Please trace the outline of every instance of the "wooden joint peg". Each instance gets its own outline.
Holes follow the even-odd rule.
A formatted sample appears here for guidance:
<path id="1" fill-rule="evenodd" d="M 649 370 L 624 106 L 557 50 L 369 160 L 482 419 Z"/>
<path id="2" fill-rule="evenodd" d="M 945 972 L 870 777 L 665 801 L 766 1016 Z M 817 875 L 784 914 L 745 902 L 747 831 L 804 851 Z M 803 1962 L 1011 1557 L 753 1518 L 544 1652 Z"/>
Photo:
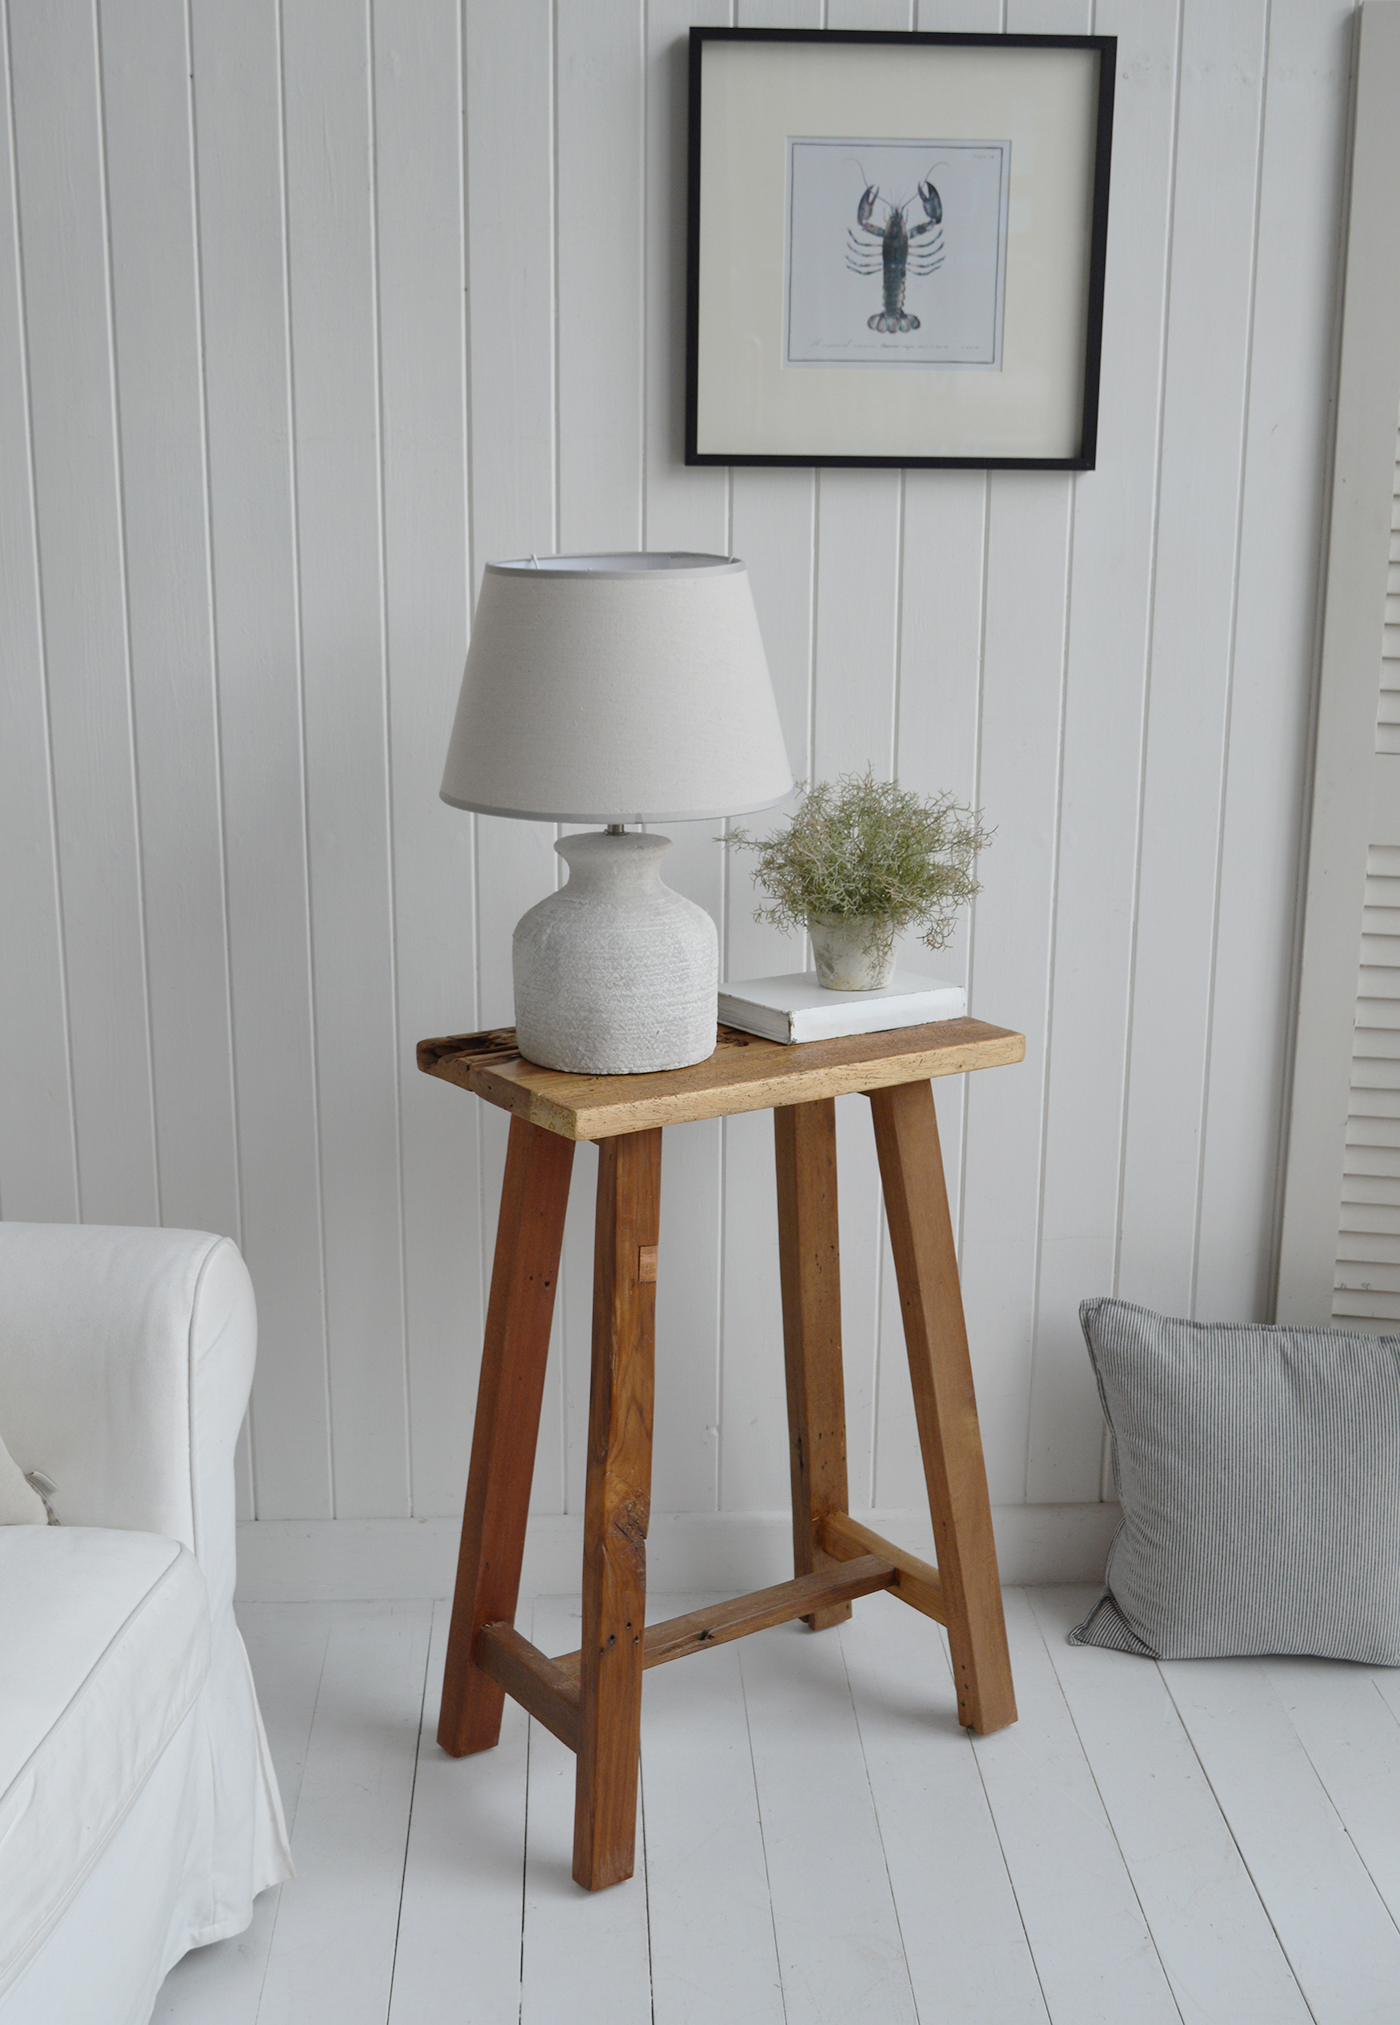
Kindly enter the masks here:
<path id="1" fill-rule="evenodd" d="M 661 1130 L 657 1127 L 605 1140 L 600 1144 L 594 1265 L 593 1341 L 585 1505 L 574 1855 L 573 1876 L 586 1889 L 599 1890 L 633 1874 L 645 1620 L 645 1545 L 649 1519 L 653 1406 L 655 1279 L 660 1202 Z"/>
<path id="2" fill-rule="evenodd" d="M 835 1102 L 829 1097 L 774 1109 L 781 1284 L 789 1425 L 795 1573 L 799 1578 L 835 1565 L 822 1540 L 822 1522 L 829 1512 L 844 1512 L 848 1505 L 836 1176 Z M 830 1627 L 852 1615 L 849 1601 L 817 1608 L 803 1619 L 813 1631 Z"/>

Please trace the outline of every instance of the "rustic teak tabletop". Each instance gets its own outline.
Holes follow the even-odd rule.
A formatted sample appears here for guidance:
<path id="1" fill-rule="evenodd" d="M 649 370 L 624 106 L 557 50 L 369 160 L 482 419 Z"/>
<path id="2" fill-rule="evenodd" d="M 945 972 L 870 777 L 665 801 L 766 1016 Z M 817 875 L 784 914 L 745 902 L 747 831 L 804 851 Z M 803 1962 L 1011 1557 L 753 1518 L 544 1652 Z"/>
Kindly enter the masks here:
<path id="1" fill-rule="evenodd" d="M 714 1055 L 692 1068 L 647 1075 L 596 1077 L 546 1070 L 520 1058 L 510 1029 L 421 1042 L 419 1067 L 512 1112 L 438 1735 L 447 1752 L 461 1756 L 496 1744 L 506 1691 L 577 1753 L 574 1877 L 591 1890 L 626 1879 L 633 1867 L 643 1670 L 798 1616 L 818 1630 L 849 1616 L 852 1598 L 883 1588 L 947 1626 L 961 1722 L 985 1734 L 1016 1720 L 973 1384 L 930 1078 L 1022 1060 L 1024 1037 L 979 1021 L 966 1020 L 787 1047 L 721 1026 Z M 662 1127 L 668 1123 L 773 1108 L 796 1575 L 792 1580 L 665 1623 L 645 1626 L 645 1541 L 649 1516 Z M 848 1515 L 833 1099 L 856 1091 L 870 1098 L 939 1566 L 916 1560 Z M 584 1524 L 582 1649 L 550 1659 L 514 1630 L 530 1487 L 574 1143 L 599 1141 L 590 1412 Z"/>

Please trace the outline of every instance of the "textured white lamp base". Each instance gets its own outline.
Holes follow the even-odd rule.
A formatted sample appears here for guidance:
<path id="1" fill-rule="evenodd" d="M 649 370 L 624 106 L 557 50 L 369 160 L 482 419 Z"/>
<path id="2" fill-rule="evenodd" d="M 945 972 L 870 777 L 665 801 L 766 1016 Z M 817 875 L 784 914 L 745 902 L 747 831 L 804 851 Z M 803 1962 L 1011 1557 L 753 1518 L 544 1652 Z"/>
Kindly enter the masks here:
<path id="1" fill-rule="evenodd" d="M 568 837 L 554 846 L 571 869 L 568 884 L 525 913 L 514 930 L 513 959 L 517 1044 L 523 1057 L 545 1067 L 594 1074 L 640 1073 L 687 1066 L 709 1057 L 717 1042 L 718 933 L 709 914 L 661 882 L 659 864 L 671 841 L 662 835 L 601 832 Z"/>

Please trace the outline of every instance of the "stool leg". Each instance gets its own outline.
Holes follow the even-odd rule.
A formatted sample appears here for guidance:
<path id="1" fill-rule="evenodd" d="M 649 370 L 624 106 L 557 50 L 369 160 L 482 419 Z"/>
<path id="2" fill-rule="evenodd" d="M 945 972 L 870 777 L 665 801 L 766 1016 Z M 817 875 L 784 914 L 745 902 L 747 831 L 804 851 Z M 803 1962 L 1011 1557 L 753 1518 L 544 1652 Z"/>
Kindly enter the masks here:
<path id="1" fill-rule="evenodd" d="M 799 1577 L 835 1564 L 819 1545 L 821 1518 L 829 1511 L 848 1511 L 841 1317 L 834 1098 L 774 1108 L 780 1261 L 790 1445 L 795 1571 Z M 852 1616 L 850 1603 L 830 1605 L 803 1619 L 812 1630 L 826 1629 Z"/>
<path id="2" fill-rule="evenodd" d="M 869 1092 L 903 1316 L 917 1421 L 934 1530 L 961 1723 L 985 1734 L 1017 1720 L 967 1337 L 931 1085 L 919 1082 Z"/>
<path id="3" fill-rule="evenodd" d="M 645 1542 L 649 1519 L 653 1404 L 655 1277 L 660 1195 L 661 1129 L 654 1128 L 600 1142 L 595 1246 L 592 1363 L 586 1491 L 573 1876 L 585 1889 L 598 1890 L 633 1875 L 645 1606 Z"/>
<path id="4" fill-rule="evenodd" d="M 438 1741 L 454 1757 L 490 1748 L 499 1740 L 504 1691 L 472 1664 L 472 1649 L 479 1627 L 488 1622 L 514 1622 L 550 1332 L 574 1148 L 573 1142 L 518 1118 L 512 1118 L 491 1282 L 457 1576 L 446 1657 Z"/>

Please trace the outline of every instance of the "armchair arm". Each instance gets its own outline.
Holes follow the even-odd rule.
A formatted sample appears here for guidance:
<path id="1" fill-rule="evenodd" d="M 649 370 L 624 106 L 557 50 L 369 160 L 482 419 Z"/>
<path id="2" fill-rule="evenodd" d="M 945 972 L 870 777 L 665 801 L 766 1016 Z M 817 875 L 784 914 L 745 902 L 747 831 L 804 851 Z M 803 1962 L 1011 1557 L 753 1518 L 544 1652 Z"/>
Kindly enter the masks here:
<path id="1" fill-rule="evenodd" d="M 56 1482 L 54 1504 L 62 1523 L 154 1532 L 178 1539 L 192 1549 L 203 1565 L 215 1617 L 232 1599 L 234 1576 L 234 1449 L 249 1393 L 256 1349 L 256 1314 L 251 1283 L 238 1249 L 227 1238 L 178 1230 L 0 1222 L 0 1431 L 22 1469 L 40 1468 Z"/>

